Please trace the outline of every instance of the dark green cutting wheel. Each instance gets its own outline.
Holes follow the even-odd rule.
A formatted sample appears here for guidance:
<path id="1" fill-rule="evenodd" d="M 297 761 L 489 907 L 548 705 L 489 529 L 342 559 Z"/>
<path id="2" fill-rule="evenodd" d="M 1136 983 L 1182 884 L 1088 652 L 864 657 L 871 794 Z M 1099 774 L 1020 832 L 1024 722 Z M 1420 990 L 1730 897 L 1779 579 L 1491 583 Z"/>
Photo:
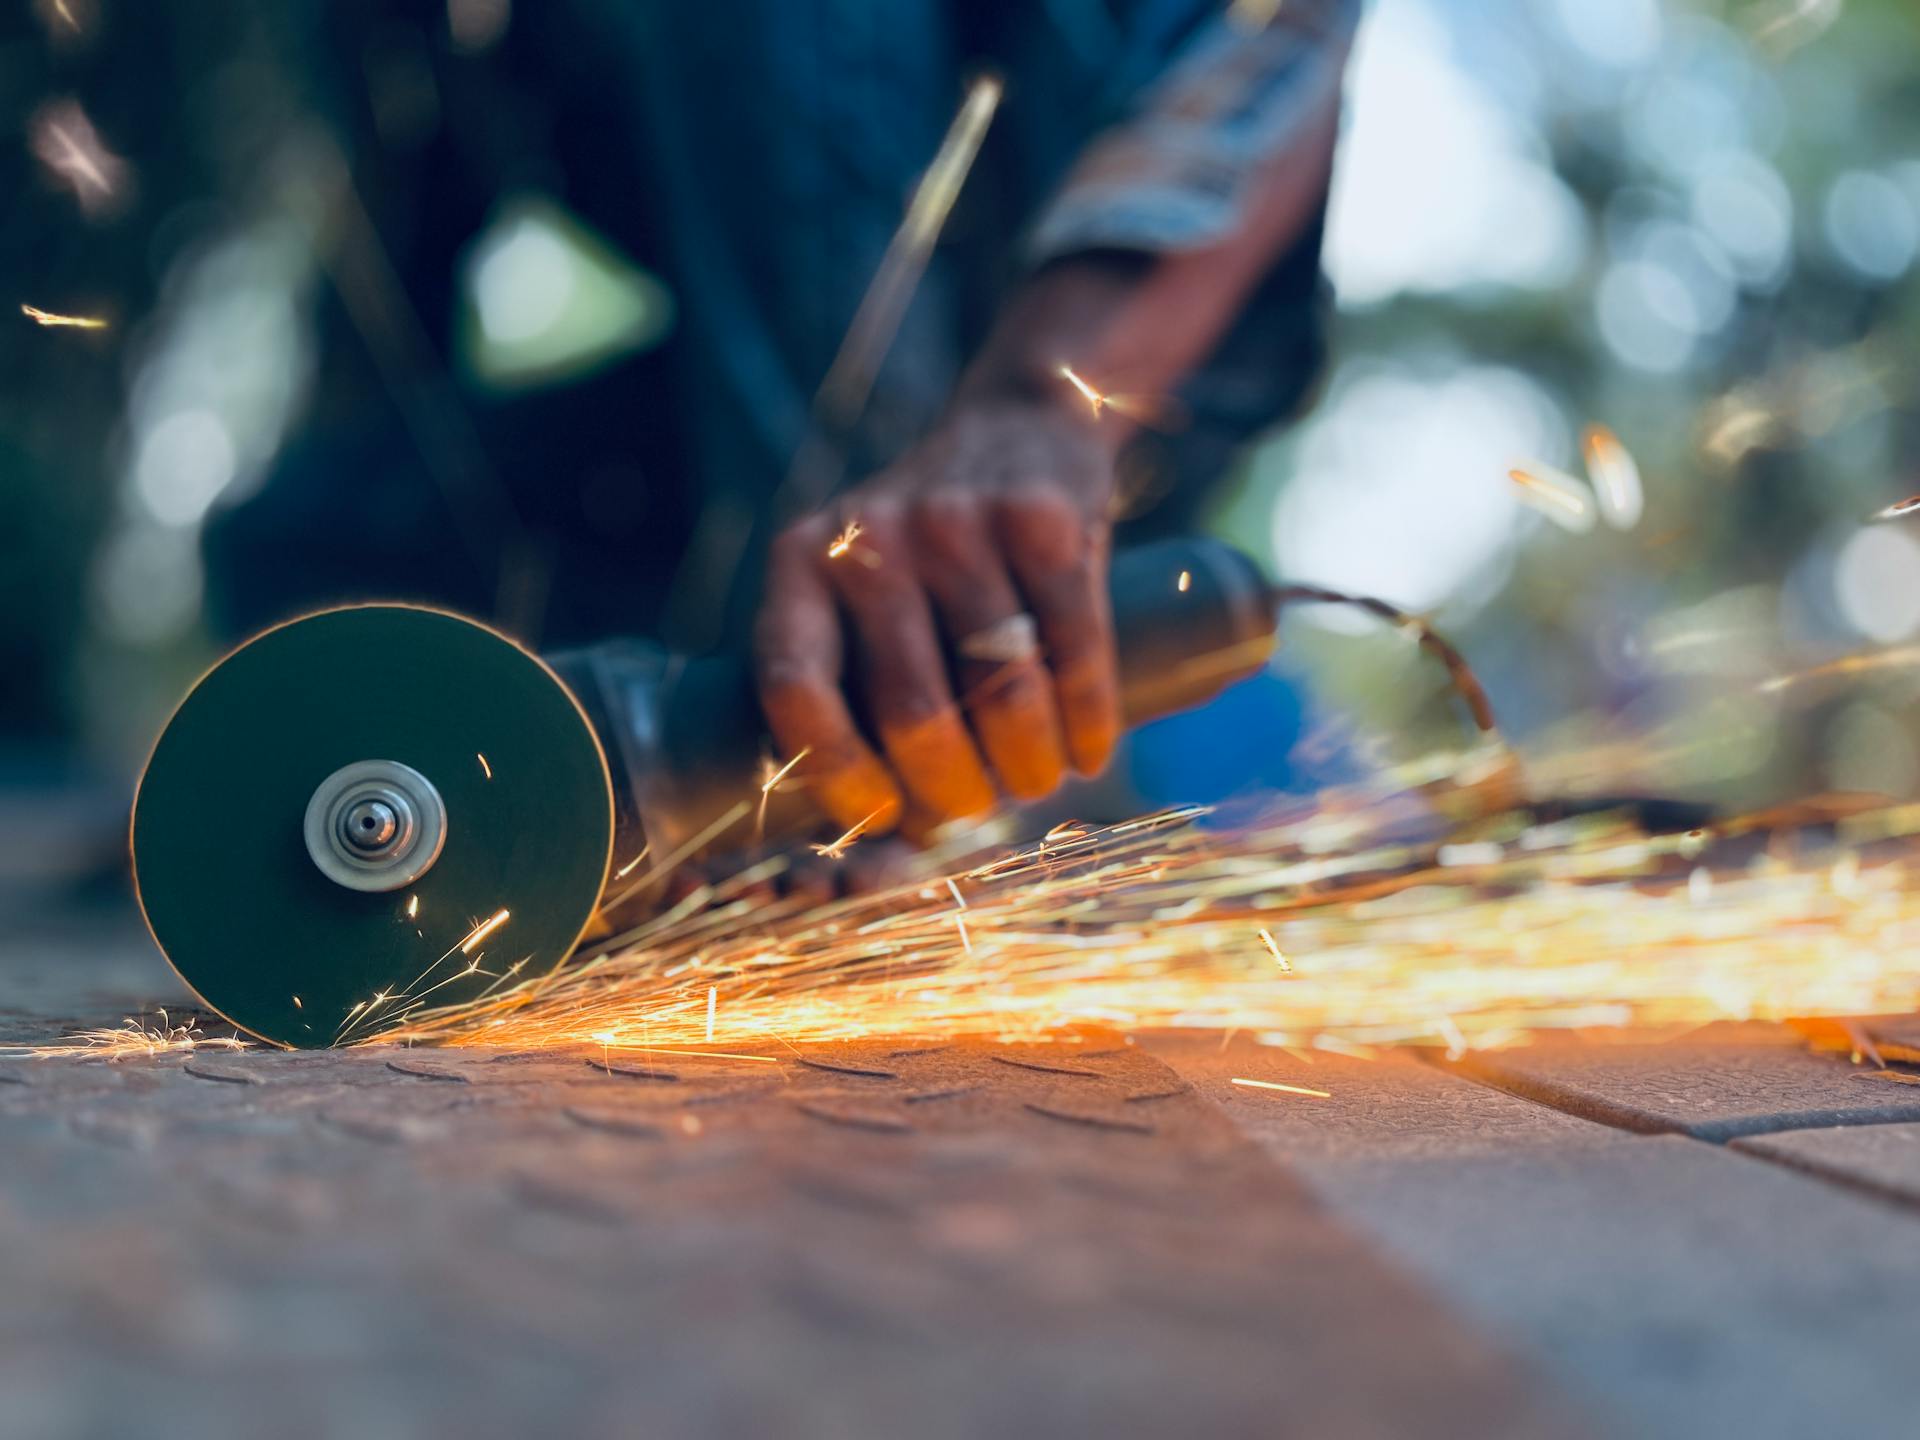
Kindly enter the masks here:
<path id="1" fill-rule="evenodd" d="M 131 833 L 136 884 L 148 925 L 173 967 L 209 1008 L 260 1039 L 291 1046 L 323 1046 L 376 1033 L 418 1004 L 436 1006 L 476 997 L 517 964 L 519 980 L 551 970 L 567 956 L 591 919 L 605 882 L 614 825 L 608 773 L 599 743 L 571 694 L 541 661 L 483 625 L 439 611 L 385 604 L 323 612 L 263 633 L 210 671 L 184 700 L 157 743 L 139 787 Z"/>

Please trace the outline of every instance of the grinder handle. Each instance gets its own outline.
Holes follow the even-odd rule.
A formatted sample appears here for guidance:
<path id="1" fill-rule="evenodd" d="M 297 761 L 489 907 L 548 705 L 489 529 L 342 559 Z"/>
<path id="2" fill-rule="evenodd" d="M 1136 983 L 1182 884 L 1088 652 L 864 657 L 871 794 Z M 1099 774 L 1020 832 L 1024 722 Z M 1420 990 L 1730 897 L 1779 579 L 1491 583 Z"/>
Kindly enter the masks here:
<path id="1" fill-rule="evenodd" d="M 758 704 L 751 663 L 744 655 L 723 653 L 678 662 L 644 647 L 617 643 L 556 661 L 599 728 L 613 766 L 619 810 L 639 821 L 656 854 L 687 843 L 744 799 L 756 799 L 763 757 L 773 752 Z M 1271 653 L 1276 622 L 1269 584 L 1256 565 L 1236 548 L 1208 538 L 1179 538 L 1126 549 L 1109 568 L 1123 715 L 1128 728 L 1197 705 L 1263 667 Z M 819 820 L 800 787 L 777 794 L 768 810 L 767 834 L 786 834 Z M 721 850 L 754 843 L 753 825 L 738 825 L 711 848 Z"/>

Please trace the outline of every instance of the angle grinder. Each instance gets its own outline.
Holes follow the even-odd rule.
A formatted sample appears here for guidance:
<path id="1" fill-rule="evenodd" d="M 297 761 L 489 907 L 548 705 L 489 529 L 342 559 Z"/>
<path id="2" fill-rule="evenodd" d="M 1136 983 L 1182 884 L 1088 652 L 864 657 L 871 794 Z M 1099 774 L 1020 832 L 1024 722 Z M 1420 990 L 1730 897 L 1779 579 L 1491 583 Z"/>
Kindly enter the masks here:
<path id="1" fill-rule="evenodd" d="M 457 1003 L 559 966 L 605 903 L 646 881 L 627 856 L 724 855 L 819 824 L 803 784 L 760 796 L 771 745 L 745 656 L 678 657 L 645 642 L 621 640 L 542 660 L 486 626 L 455 614 L 407 605 L 365 605 L 322 612 L 272 628 L 235 650 L 191 689 L 159 738 L 139 785 L 132 825 L 133 870 L 144 917 L 171 966 L 210 1009 L 263 1041 L 302 1048 L 358 1037 L 374 1008 L 389 1022 L 414 1005 Z M 1124 717 L 1130 727 L 1198 704 L 1265 665 L 1273 646 L 1278 592 L 1245 555 L 1217 541 L 1183 538 L 1123 552 L 1110 568 Z"/>

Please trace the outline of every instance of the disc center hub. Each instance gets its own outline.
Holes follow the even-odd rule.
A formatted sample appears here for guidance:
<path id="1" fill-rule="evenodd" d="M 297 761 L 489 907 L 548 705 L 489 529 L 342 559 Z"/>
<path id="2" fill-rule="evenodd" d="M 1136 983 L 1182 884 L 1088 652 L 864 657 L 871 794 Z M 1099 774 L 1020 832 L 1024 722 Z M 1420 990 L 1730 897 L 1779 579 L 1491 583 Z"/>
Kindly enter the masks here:
<path id="1" fill-rule="evenodd" d="M 371 760 L 343 766 L 320 784 L 307 805 L 303 829 L 308 852 L 321 873 L 342 886 L 365 892 L 384 892 L 408 885 L 425 873 L 438 857 L 446 835 L 446 810 L 438 790 L 419 772 L 397 761 Z"/>

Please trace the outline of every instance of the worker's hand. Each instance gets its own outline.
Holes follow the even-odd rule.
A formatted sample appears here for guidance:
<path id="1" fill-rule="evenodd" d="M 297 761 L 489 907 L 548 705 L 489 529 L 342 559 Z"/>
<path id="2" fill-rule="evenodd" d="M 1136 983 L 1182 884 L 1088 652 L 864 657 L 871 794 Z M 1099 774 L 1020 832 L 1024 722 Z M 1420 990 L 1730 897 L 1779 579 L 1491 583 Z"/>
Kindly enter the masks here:
<path id="1" fill-rule="evenodd" d="M 1104 767 L 1119 733 L 1118 685 L 1107 583 L 1113 465 L 1110 442 L 1092 415 L 1037 399 L 963 401 L 931 436 L 901 461 L 776 537 L 756 632 L 758 686 L 765 713 L 785 758 L 809 752 L 801 769 L 821 804 L 841 826 L 886 831 L 908 813 L 924 824 L 989 810 L 999 792 L 1027 800 L 1052 791 L 1070 766 L 1088 776 Z"/>

